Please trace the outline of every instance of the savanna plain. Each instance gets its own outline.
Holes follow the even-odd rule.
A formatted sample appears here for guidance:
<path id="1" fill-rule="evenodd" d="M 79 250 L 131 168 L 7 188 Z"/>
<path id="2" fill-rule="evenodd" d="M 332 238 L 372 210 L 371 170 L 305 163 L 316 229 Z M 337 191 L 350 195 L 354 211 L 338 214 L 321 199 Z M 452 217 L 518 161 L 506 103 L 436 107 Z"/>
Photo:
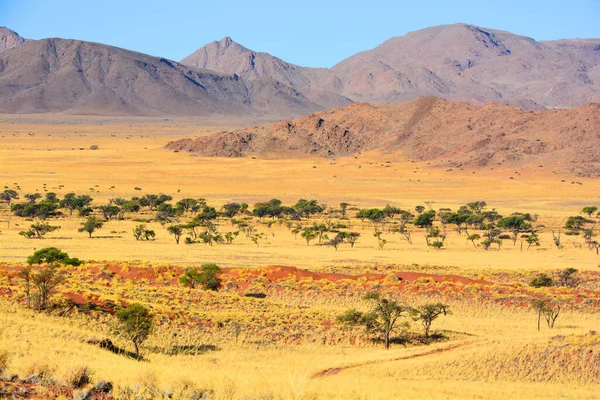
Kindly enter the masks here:
<path id="1" fill-rule="evenodd" d="M 350 157 L 281 159 L 246 158 L 207 158 L 163 149 L 168 141 L 263 123 L 259 120 L 113 118 L 57 115 L 0 117 L 0 192 L 9 193 L 0 206 L 0 372 L 3 376 L 1 397 L 15 398 L 344 399 L 599 399 L 600 381 L 599 289 L 600 283 L 597 231 L 600 180 L 557 173 L 550 166 L 525 164 L 519 167 L 439 168 L 393 153 L 369 152 Z M 31 257 L 50 247 L 71 257 L 58 260 Z M 134 304 L 142 311 L 133 323 L 125 314 Z"/>

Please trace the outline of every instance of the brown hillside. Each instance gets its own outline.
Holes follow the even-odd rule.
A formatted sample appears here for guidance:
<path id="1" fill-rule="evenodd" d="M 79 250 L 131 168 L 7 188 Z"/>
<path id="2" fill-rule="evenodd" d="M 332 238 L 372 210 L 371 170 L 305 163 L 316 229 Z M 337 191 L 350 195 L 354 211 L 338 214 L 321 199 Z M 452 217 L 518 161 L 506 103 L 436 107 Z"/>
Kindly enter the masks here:
<path id="1" fill-rule="evenodd" d="M 46 39 L 37 41 L 29 41 L 22 45 L 0 53 L 0 113 L 34 113 L 57 112 L 104 115 L 182 115 L 186 116 L 235 115 L 295 116 L 322 109 L 297 91 L 276 81 L 267 78 L 248 82 L 235 75 L 218 73 L 202 69 L 191 68 L 172 61 L 101 44 L 65 39 Z"/>
<path id="2" fill-rule="evenodd" d="M 310 100 L 325 107 L 343 106 L 339 99 L 373 103 L 398 103 L 429 95 L 475 104 L 497 103 L 532 109 L 573 107 L 593 102 L 600 102 L 600 39 L 540 41 L 508 32 L 463 24 L 454 24 L 427 28 L 389 39 L 376 48 L 353 55 L 329 69 L 301 67 L 264 53 L 252 51 L 227 38 L 204 46 L 183 60 L 184 64 L 226 73 L 234 73 L 246 79 L 271 78 L 302 92 Z"/>
<path id="3" fill-rule="evenodd" d="M 273 79 L 301 92 L 313 102 L 320 105 L 324 109 L 342 106 L 349 104 L 350 100 L 338 93 L 342 82 L 327 68 L 308 68 L 288 63 L 267 53 L 253 51 L 233 41 L 229 36 L 219 41 L 213 42 L 202 47 L 181 61 L 182 64 L 231 74 L 236 74 L 249 81 L 267 78 Z"/>
<path id="4" fill-rule="evenodd" d="M 525 164 L 535 164 L 558 170 L 565 170 L 584 175 L 600 176 L 600 104 L 589 104 L 574 109 L 535 111 L 528 111 L 501 105 L 474 106 L 466 103 L 452 103 L 436 97 L 426 97 L 396 105 L 372 105 L 355 103 L 343 108 L 334 109 L 292 120 L 280 121 L 272 125 L 217 134 L 193 139 L 185 139 L 168 143 L 166 149 L 191 152 L 206 156 L 239 157 L 253 155 L 265 157 L 305 156 L 310 155 L 329 157 L 352 155 L 361 151 L 378 150 L 384 153 L 399 153 L 411 160 L 433 161 L 437 165 L 448 167 L 471 166 L 475 167 L 514 166 Z"/>

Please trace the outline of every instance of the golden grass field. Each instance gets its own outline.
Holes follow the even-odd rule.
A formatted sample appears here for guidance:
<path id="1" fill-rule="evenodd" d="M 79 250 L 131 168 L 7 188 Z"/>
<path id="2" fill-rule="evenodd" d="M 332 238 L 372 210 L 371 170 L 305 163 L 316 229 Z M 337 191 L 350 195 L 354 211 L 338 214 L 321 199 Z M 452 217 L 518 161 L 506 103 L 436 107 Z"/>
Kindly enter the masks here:
<path id="1" fill-rule="evenodd" d="M 505 274 L 504 285 L 536 273 L 573 267 L 596 277 L 600 260 L 594 251 L 577 248 L 564 236 L 564 250 L 554 248 L 550 227 L 561 227 L 568 216 L 577 215 L 583 206 L 600 204 L 600 180 L 559 175 L 535 165 L 513 170 L 445 170 L 406 160 L 399 154 L 360 154 L 356 158 L 279 160 L 202 158 L 161 149 L 168 141 L 245 125 L 251 121 L 172 119 L 111 119 L 96 117 L 36 116 L 0 116 L 0 183 L 11 188 L 18 183 L 22 193 L 52 191 L 61 196 L 69 192 L 92 195 L 95 205 L 106 204 L 110 198 L 139 196 L 148 193 L 167 193 L 175 198 L 202 197 L 215 207 L 230 201 L 253 203 L 279 197 L 286 205 L 305 197 L 336 207 L 342 200 L 358 208 L 393 205 L 408 209 L 431 200 L 434 208 L 447 207 L 454 209 L 470 201 L 483 200 L 501 213 L 520 211 L 539 215 L 541 246 L 522 251 L 507 240 L 500 251 L 476 248 L 462 236 L 450 232 L 444 251 L 426 247 L 423 233 L 415 233 L 412 246 L 393 234 L 383 233 L 389 243 L 380 251 L 371 225 L 356 220 L 353 229 L 362 233 L 354 248 L 307 245 L 300 235 L 295 239 L 284 225 L 258 226 L 266 236 L 258 247 L 241 235 L 230 245 L 178 245 L 159 222 L 147 224 L 157 232 L 157 240 L 150 242 L 135 241 L 131 233 L 135 221 L 109 221 L 90 238 L 76 231 L 82 219 L 73 216 L 50 221 L 61 228 L 42 240 L 29 240 L 17 234 L 32 222 L 11 215 L 2 203 L 0 209 L 0 287 L 15 287 L 9 271 L 37 249 L 54 245 L 74 257 L 106 265 L 114 261 L 150 268 L 166 264 L 182 271 L 185 266 L 213 262 L 225 267 L 264 267 L 270 265 L 287 265 L 315 271 L 347 271 L 354 274 L 388 265 L 395 271 L 412 270 L 497 280 L 496 274 Z M 452 340 L 425 346 L 393 346 L 390 351 L 364 342 L 356 346 L 347 341 L 328 345 L 308 341 L 287 345 L 280 341 L 261 346 L 246 337 L 238 343 L 218 329 L 187 333 L 189 342 L 215 343 L 221 350 L 195 355 L 166 355 L 149 351 L 146 362 L 134 361 L 81 342 L 87 338 L 109 335 L 110 316 L 62 316 L 34 313 L 8 299 L 0 304 L 0 349 L 9 350 L 9 372 L 26 375 L 35 363 L 49 365 L 58 381 L 80 363 L 92 368 L 94 380 L 105 379 L 116 383 L 116 396 L 143 399 L 125 391 L 134 386 L 141 397 L 149 387 L 172 388 L 177 397 L 187 385 L 214 391 L 216 399 L 512 399 L 599 398 L 600 339 L 588 333 L 600 329 L 599 310 L 571 305 L 561 315 L 554 329 L 536 330 L 536 312 L 526 307 L 512 307 L 462 300 L 456 295 L 449 301 L 455 313 L 435 321 L 434 328 L 447 332 Z M 152 305 L 162 316 L 182 307 L 207 307 L 193 312 L 214 321 L 224 318 L 219 308 L 236 301 L 238 294 L 196 295 L 183 288 L 147 287 L 144 282 L 124 278 L 106 290 L 92 285 L 92 271 L 83 269 L 82 276 L 75 272 L 67 290 L 117 301 L 120 297 Z M 333 290 L 318 291 L 311 297 L 302 286 L 279 293 L 270 291 L 267 305 L 274 307 L 275 321 L 289 321 L 289 313 L 310 320 L 303 313 L 330 320 L 350 306 L 365 308 L 358 296 L 337 300 Z M 147 346 L 171 344 L 174 340 L 165 326 L 150 338 Z M 250 301 L 230 318 L 246 319 L 264 312 Z M 428 296 L 414 292 L 407 298 L 417 302 L 426 301 Z M 331 368 L 341 370 L 319 377 L 314 375 Z M 169 303 L 180 296 L 190 303 Z M 596 285 L 585 295 L 595 299 Z M 314 281 L 317 286 L 327 288 L 327 282 Z M 563 293 L 574 298 L 579 292 Z"/>

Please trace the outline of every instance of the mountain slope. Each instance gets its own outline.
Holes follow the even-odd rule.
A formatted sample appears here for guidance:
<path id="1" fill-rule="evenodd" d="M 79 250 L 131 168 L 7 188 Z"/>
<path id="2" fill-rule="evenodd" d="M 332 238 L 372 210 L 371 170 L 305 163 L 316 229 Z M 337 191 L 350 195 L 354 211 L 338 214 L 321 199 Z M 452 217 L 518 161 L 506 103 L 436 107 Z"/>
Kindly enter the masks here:
<path id="1" fill-rule="evenodd" d="M 480 103 L 493 101 L 521 105 L 532 102 L 548 107 L 570 107 L 592 102 L 600 102 L 600 81 L 591 79 L 590 75 L 600 64 L 600 39 L 583 41 L 571 40 L 552 42 L 537 42 L 533 39 L 502 31 L 480 28 L 472 25 L 459 24 L 429 28 L 388 40 L 377 48 L 354 55 L 333 67 L 332 71 L 340 78 L 344 85 L 341 93 L 357 101 L 382 102 L 400 102 L 424 95 L 439 95 L 449 99 Z"/>
<path id="2" fill-rule="evenodd" d="M 45 39 L 38 41 L 29 41 L 22 45 L 0 53 L 0 112 L 15 113 L 63 112 L 76 113 L 119 115 L 250 115 L 293 116 L 320 109 L 300 93 L 269 78 L 247 82 L 237 76 L 188 67 L 168 60 L 105 45 L 74 40 L 56 39 Z"/>
<path id="3" fill-rule="evenodd" d="M 517 108 L 493 104 L 480 107 L 465 103 L 452 103 L 436 97 L 424 97 L 402 104 L 376 106 L 360 103 L 291 120 L 286 120 L 267 126 L 230 132 L 222 132 L 211 136 L 175 141 L 166 145 L 166 149 L 192 152 L 200 155 L 237 157 L 253 155 L 268 157 L 322 156 L 327 157 L 352 155 L 362 151 L 377 150 L 387 153 L 399 153 L 412 160 L 430 161 L 446 167 L 468 166 L 472 167 L 542 165 L 585 175 L 600 176 L 600 149 L 597 145 L 600 135 L 600 104 L 590 104 L 567 110 L 524 111 Z"/>
<path id="4" fill-rule="evenodd" d="M 307 68 L 288 63 L 267 53 L 252 51 L 237 43 L 227 36 L 220 41 L 216 41 L 202 47 L 181 61 L 182 64 L 232 74 L 236 74 L 247 80 L 254 80 L 268 78 L 278 81 L 301 92 L 309 99 L 325 108 L 337 107 L 349 104 L 350 100 L 340 95 L 339 90 L 340 82 L 330 70 L 323 68 Z"/>
<path id="5" fill-rule="evenodd" d="M 374 49 L 356 54 L 329 69 L 306 68 L 287 63 L 266 53 L 254 52 L 226 38 L 203 47 L 182 61 L 182 63 L 227 73 L 235 73 L 247 79 L 272 78 L 298 90 L 314 102 L 326 106 L 339 106 L 339 96 L 359 102 L 380 103 L 399 103 L 427 95 L 439 96 L 454 101 L 466 101 L 474 104 L 495 103 L 506 104 L 528 109 L 572 107 L 591 102 L 600 102 L 600 40 L 566 40 L 542 42 L 507 32 L 462 24 L 427 28 L 390 39 Z M 330 104 L 312 93 L 326 94 L 333 100 Z"/>
<path id="6" fill-rule="evenodd" d="M 15 32 L 5 27 L 0 27 L 0 52 L 19 46 L 28 41 L 22 37 Z"/>

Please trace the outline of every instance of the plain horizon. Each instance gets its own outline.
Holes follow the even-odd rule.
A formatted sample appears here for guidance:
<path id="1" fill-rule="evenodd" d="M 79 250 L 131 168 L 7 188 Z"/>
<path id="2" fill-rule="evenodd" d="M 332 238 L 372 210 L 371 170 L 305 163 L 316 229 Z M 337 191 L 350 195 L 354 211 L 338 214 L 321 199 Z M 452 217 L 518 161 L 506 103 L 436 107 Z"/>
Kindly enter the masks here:
<path id="1" fill-rule="evenodd" d="M 401 5 L 396 2 L 376 0 L 369 8 L 349 7 L 338 1 L 325 4 L 312 0 L 304 2 L 302 6 L 269 1 L 258 8 L 241 1 L 232 1 L 226 9 L 215 2 L 199 5 L 170 5 L 167 9 L 157 0 L 123 3 L 111 0 L 98 4 L 82 4 L 73 0 L 46 2 L 39 0 L 29 0 L 12 3 L 6 0 L 0 0 L 0 24 L 29 39 L 56 37 L 96 42 L 179 61 L 206 44 L 228 37 L 254 51 L 265 52 L 289 62 L 303 66 L 329 68 L 352 55 L 376 47 L 388 39 L 433 26 L 462 23 L 527 36 L 539 41 L 546 40 L 600 38 L 600 2 L 592 0 L 574 0 L 567 5 L 559 1 L 533 1 L 526 5 L 513 0 L 507 0 L 504 7 L 496 7 L 485 4 L 474 5 L 467 1 L 458 1 L 451 6 L 440 0 L 433 1 L 425 5 Z"/>

